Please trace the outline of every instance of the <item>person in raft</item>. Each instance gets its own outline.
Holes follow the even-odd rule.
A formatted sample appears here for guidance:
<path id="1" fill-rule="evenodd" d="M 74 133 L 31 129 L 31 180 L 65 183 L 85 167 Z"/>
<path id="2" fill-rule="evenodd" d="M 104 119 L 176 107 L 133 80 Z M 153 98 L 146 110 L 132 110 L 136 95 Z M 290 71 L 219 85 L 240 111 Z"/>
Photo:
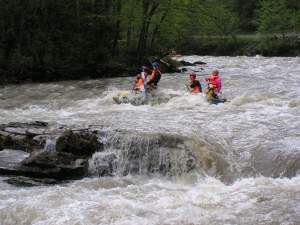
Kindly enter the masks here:
<path id="1" fill-rule="evenodd" d="M 158 62 L 154 62 L 153 64 L 152 62 L 152 66 L 153 68 L 151 74 L 149 78 L 149 82 L 148 80 L 147 85 L 151 87 L 152 88 L 157 88 L 157 86 L 161 78 L 162 73 L 160 69 L 160 64 Z"/>
<path id="2" fill-rule="evenodd" d="M 209 86 L 214 89 L 215 94 L 217 94 L 221 93 L 222 86 L 221 77 L 219 75 L 219 71 L 217 70 L 213 70 L 211 75 L 207 78 L 206 79 L 207 83 L 208 81 L 208 86 Z"/>
<path id="3" fill-rule="evenodd" d="M 134 93 L 140 92 L 144 92 L 145 90 L 144 85 L 145 81 L 144 79 L 146 78 L 143 78 L 142 74 L 138 74 L 136 77 L 135 84 L 133 90 L 134 91 L 136 92 Z"/>
<path id="4" fill-rule="evenodd" d="M 190 74 L 190 81 L 189 90 L 190 90 L 192 94 L 202 93 L 202 88 L 200 82 L 196 79 L 197 77 L 196 72 L 195 74 L 194 72 Z"/>

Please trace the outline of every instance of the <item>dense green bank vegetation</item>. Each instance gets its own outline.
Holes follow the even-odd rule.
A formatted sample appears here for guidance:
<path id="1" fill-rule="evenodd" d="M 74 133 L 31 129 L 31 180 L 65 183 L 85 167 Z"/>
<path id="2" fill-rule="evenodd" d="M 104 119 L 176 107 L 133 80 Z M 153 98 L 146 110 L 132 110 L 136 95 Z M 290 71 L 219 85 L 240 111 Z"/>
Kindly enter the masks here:
<path id="1" fill-rule="evenodd" d="M 0 82 L 47 81 L 62 79 L 77 79 L 116 76 L 133 74 L 136 67 L 147 62 L 147 57 L 151 55 L 162 56 L 172 48 L 181 54 L 218 55 L 249 55 L 260 54 L 270 56 L 291 56 L 300 55 L 300 1 L 296 0 L 27 0 L 0 0 Z"/>

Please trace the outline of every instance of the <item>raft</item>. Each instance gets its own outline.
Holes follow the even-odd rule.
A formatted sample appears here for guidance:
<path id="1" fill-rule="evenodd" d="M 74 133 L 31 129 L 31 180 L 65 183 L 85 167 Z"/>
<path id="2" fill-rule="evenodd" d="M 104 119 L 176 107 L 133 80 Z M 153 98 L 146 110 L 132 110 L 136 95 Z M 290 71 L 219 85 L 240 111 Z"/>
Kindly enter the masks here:
<path id="1" fill-rule="evenodd" d="M 147 102 L 147 97 L 145 93 L 143 92 L 136 93 L 127 91 L 122 91 L 124 92 L 120 92 L 113 96 L 113 99 L 115 103 L 120 104 L 131 104 L 136 106 L 146 104 Z"/>
<path id="2" fill-rule="evenodd" d="M 118 104 L 126 104 L 130 103 L 129 98 L 129 94 L 131 94 L 127 91 L 122 91 L 124 92 L 120 92 L 113 96 L 113 100 Z"/>
<path id="3" fill-rule="evenodd" d="M 213 98 L 215 99 L 207 99 L 207 102 L 210 104 L 215 104 L 216 105 L 220 103 L 224 103 L 228 100 L 224 99 L 219 99 Z"/>

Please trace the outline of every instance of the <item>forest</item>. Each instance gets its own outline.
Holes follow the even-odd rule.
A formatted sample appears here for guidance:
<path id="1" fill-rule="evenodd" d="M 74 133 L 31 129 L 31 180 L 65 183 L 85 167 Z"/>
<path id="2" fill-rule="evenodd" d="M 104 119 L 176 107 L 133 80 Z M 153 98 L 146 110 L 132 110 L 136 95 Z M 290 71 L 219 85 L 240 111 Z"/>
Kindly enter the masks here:
<path id="1" fill-rule="evenodd" d="M 300 0 L 294 0 L 0 0 L 0 83 L 15 82 L 48 81 L 134 75 L 134 70 L 141 65 L 146 63 L 149 56 L 162 56 L 173 50 L 180 54 L 215 55 L 254 55 L 258 54 L 266 56 L 300 56 Z"/>

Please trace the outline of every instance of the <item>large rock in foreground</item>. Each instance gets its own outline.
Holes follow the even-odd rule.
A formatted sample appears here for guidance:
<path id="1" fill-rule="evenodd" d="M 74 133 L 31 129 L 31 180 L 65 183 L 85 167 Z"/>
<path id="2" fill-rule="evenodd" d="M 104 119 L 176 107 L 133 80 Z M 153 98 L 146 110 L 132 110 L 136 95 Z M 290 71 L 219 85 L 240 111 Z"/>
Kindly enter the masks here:
<path id="1" fill-rule="evenodd" d="M 63 152 L 48 151 L 39 152 L 33 153 L 29 157 L 22 161 L 18 169 L 24 176 L 37 177 L 41 177 L 52 178 L 60 180 L 81 178 L 87 175 L 88 170 L 88 166 L 87 159 L 81 159 L 76 156 L 72 154 Z"/>
<path id="2" fill-rule="evenodd" d="M 58 180 L 76 179 L 81 178 L 87 175 L 88 169 L 88 164 L 87 159 L 82 159 L 69 153 L 50 151 L 35 152 L 31 153 L 29 157 L 27 153 L 21 151 L 11 150 L 5 150 L 0 153 L 0 175 L 24 176 L 28 177 L 43 178 L 50 178 Z"/>

